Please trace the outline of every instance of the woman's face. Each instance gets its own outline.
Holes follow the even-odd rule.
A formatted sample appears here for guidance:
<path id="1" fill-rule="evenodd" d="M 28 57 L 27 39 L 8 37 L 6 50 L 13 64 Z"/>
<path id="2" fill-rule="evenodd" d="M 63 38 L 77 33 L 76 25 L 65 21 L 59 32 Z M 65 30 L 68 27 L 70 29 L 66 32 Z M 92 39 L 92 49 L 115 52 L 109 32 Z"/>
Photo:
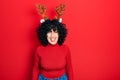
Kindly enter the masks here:
<path id="1" fill-rule="evenodd" d="M 55 45 L 58 41 L 58 31 L 57 30 L 55 31 L 54 32 L 52 28 L 51 31 L 50 30 L 47 34 L 47 39 L 50 44 Z"/>

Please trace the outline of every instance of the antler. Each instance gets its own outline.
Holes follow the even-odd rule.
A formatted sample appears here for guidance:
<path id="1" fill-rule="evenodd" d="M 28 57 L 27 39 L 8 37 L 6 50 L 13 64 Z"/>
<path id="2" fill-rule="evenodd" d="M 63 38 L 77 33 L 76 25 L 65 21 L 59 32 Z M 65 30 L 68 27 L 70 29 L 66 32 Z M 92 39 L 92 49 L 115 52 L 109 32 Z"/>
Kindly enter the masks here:
<path id="1" fill-rule="evenodd" d="M 63 13 L 65 10 L 65 5 L 64 4 L 60 4 L 60 6 L 57 6 L 55 9 L 55 10 L 57 14 L 55 17 L 55 19 L 59 19 L 63 14 Z"/>
<path id="2" fill-rule="evenodd" d="M 48 19 L 49 18 L 45 15 L 46 9 L 46 7 L 44 5 L 36 4 L 36 7 L 38 12 L 44 19 Z"/>

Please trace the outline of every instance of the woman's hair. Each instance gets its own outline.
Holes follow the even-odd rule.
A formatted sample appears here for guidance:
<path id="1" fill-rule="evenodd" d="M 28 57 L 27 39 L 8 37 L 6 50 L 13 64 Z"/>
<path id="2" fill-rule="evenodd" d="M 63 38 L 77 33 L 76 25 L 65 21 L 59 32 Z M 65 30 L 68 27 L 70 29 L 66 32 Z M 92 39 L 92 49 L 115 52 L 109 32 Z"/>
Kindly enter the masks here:
<path id="1" fill-rule="evenodd" d="M 66 36 L 67 36 L 67 32 L 66 25 L 62 23 L 61 23 L 57 20 L 55 19 L 51 20 L 47 19 L 47 20 L 44 21 L 46 22 L 41 23 L 41 26 L 40 24 L 36 30 L 37 34 L 39 40 L 43 46 L 47 46 L 48 42 L 47 38 L 47 34 L 50 30 L 51 31 L 52 28 L 54 32 L 55 31 L 57 30 L 58 32 L 58 36 L 59 36 L 58 40 L 58 44 L 61 45 L 62 45 L 65 40 Z"/>

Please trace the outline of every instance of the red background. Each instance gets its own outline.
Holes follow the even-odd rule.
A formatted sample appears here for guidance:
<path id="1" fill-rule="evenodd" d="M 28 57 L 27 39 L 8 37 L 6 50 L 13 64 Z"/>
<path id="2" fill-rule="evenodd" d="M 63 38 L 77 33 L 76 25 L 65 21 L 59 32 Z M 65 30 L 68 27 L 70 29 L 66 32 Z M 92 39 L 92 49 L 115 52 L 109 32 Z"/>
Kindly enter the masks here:
<path id="1" fill-rule="evenodd" d="M 74 80 L 120 80 L 120 4 L 119 0 L 0 0 L 0 80 L 31 80 L 31 74 L 33 63 L 33 56 L 36 48 L 39 44 L 35 31 L 37 26 L 38 26 L 40 17 L 37 13 L 35 6 L 35 4 L 39 2 L 40 3 L 46 5 L 47 9 L 47 14 L 51 19 L 53 18 L 55 14 L 54 10 L 55 6 L 60 4 L 61 3 L 65 3 L 66 5 L 66 10 L 63 16 L 62 15 L 63 21 L 63 23 L 66 23 L 69 33 L 65 43 L 66 44 L 70 47 L 72 55 L 72 59 L 74 74 Z"/>

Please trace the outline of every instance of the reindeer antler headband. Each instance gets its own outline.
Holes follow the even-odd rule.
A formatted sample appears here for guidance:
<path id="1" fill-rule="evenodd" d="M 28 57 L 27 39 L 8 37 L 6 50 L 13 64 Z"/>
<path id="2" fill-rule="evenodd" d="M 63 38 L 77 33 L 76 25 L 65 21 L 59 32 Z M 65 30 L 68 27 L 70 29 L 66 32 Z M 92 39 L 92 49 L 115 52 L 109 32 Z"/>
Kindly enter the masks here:
<path id="1" fill-rule="evenodd" d="M 45 15 L 46 9 L 46 7 L 44 5 L 36 4 L 37 10 L 39 14 L 40 15 L 41 15 L 43 19 L 40 20 L 41 23 L 46 22 L 44 21 L 48 19 L 49 18 Z M 65 10 L 65 5 L 63 4 L 61 4 L 55 8 L 55 10 L 57 14 L 55 17 L 56 20 L 57 18 L 59 22 L 62 22 L 62 18 L 60 18 L 63 14 L 63 13 Z"/>

